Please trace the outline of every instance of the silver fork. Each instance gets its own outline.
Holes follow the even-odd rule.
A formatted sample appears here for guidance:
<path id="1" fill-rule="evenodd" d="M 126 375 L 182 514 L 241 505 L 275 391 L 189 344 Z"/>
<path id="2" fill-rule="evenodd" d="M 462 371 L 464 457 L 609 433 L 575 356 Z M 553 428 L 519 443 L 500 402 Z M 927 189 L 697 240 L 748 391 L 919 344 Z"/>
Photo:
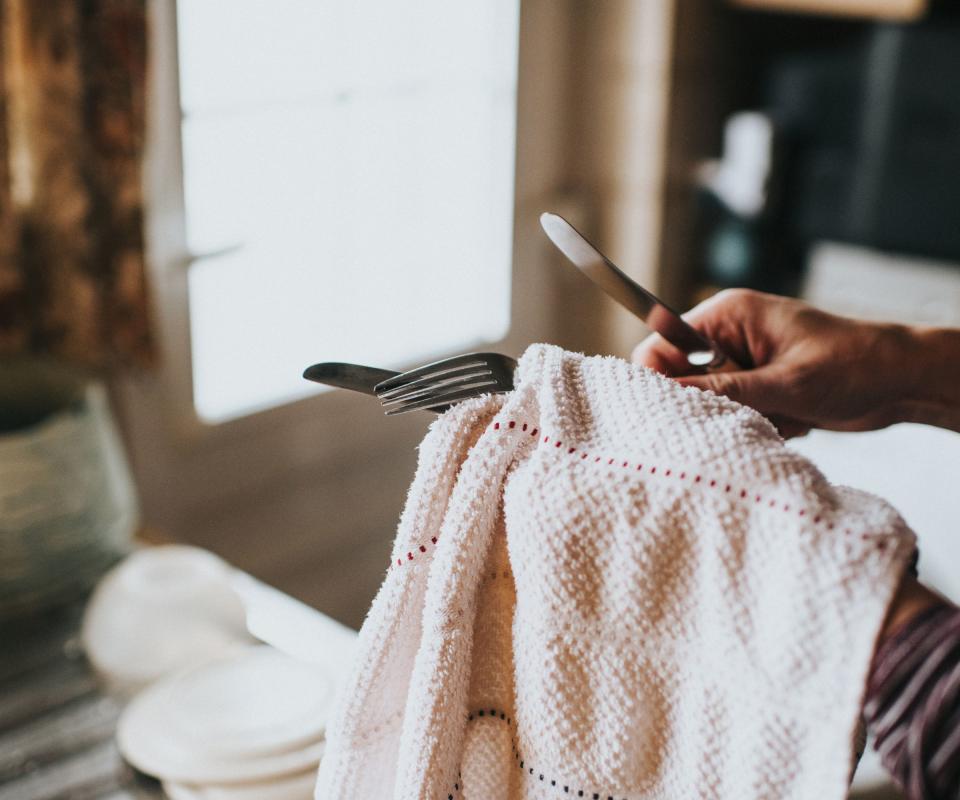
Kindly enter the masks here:
<path id="1" fill-rule="evenodd" d="M 509 392 L 514 388 L 513 376 L 517 363 L 513 358 L 497 353 L 470 353 L 441 360 L 397 375 L 380 382 L 374 388 L 374 392 L 381 402 L 388 416 L 423 409 L 435 410 L 441 406 L 445 407 L 484 394 Z"/>

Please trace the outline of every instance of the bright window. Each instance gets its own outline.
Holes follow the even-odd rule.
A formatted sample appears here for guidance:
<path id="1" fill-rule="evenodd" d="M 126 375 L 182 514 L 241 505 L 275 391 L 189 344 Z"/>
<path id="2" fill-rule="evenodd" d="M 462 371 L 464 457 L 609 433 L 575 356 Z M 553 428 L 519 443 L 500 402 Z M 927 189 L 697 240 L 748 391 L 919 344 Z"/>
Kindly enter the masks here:
<path id="1" fill-rule="evenodd" d="M 299 376 L 305 366 L 318 360 L 345 361 L 390 367 L 495 342 L 508 332 L 511 270 L 519 0 L 424 0 L 413 3 L 319 0 L 179 0 L 178 31 L 185 206 L 188 248 L 201 256 L 190 266 L 189 291 L 194 400 L 199 417 L 213 423 L 293 400 L 316 390 Z"/>

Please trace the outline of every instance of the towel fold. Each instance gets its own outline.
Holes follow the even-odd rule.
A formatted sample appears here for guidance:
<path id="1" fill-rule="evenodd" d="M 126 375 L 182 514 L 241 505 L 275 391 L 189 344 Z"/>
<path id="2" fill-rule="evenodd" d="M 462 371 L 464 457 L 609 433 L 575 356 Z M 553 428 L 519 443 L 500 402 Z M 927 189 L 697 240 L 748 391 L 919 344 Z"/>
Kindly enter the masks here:
<path id="1" fill-rule="evenodd" d="M 533 345 L 521 359 L 514 393 L 461 403 L 436 420 L 420 448 L 419 466 L 400 522 L 389 570 L 362 628 L 356 671 L 338 701 L 318 779 L 316 798 L 484 798 L 818 798 L 845 798 L 851 767 L 852 744 L 874 646 L 888 605 L 914 548 L 914 537 L 894 510 L 874 496 L 831 486 L 809 462 L 786 447 L 768 421 L 750 409 L 613 358 L 583 357 L 548 345 Z"/>

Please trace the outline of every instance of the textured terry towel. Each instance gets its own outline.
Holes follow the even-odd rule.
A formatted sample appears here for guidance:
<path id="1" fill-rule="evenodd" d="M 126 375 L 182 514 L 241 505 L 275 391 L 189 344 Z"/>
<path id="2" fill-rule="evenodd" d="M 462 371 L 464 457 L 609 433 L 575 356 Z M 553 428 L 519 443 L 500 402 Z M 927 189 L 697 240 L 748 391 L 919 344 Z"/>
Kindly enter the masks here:
<path id="1" fill-rule="evenodd" d="M 913 537 L 893 509 L 872 496 L 830 486 L 811 464 L 786 448 L 764 417 L 724 398 L 682 387 L 654 373 L 613 358 L 587 358 L 538 344 L 525 352 L 514 393 L 464 403 L 437 419 L 421 446 L 419 464 L 394 545 L 392 563 L 361 631 L 358 663 L 330 724 L 317 787 L 317 798 L 618 798 L 808 798 L 843 799 L 851 766 L 851 747 L 872 652 L 887 607 L 913 548 Z"/>

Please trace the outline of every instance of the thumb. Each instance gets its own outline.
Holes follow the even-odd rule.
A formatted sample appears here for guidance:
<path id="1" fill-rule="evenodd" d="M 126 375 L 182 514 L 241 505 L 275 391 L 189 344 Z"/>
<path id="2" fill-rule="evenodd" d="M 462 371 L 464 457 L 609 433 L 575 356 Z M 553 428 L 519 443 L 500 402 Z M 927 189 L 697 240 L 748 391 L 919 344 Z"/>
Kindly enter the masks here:
<path id="1" fill-rule="evenodd" d="M 761 367 L 756 369 L 683 376 L 675 380 L 682 385 L 710 391 L 751 407 L 764 414 L 791 413 L 787 389 L 789 383 L 782 371 L 774 367 Z"/>

